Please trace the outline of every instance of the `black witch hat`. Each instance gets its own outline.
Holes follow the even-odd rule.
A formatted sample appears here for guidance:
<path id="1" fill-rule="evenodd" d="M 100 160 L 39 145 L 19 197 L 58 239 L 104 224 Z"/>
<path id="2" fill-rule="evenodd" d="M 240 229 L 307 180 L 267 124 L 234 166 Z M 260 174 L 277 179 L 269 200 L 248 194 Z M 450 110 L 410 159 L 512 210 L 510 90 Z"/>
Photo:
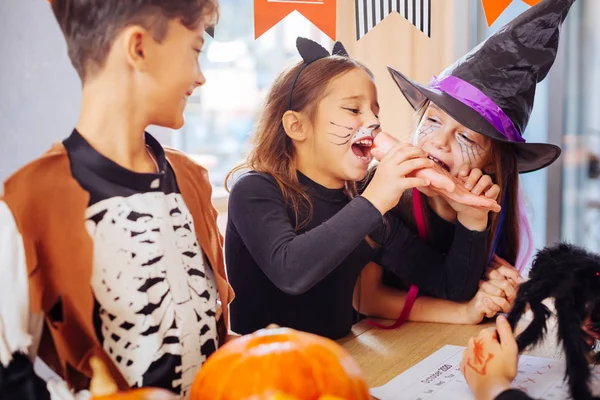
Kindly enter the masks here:
<path id="1" fill-rule="evenodd" d="M 438 77 L 434 77 L 428 86 L 417 83 L 389 66 L 388 70 L 413 109 L 419 108 L 427 99 L 441 108 L 457 121 L 472 130 L 496 140 L 512 143 L 516 150 L 519 172 L 531 172 L 548 166 L 558 158 L 561 151 L 558 146 L 542 143 L 526 143 L 523 137 L 533 106 L 536 85 L 545 78 L 555 60 L 558 48 L 560 27 L 575 0 L 544 0 L 517 17 L 485 41 L 445 70 Z"/>

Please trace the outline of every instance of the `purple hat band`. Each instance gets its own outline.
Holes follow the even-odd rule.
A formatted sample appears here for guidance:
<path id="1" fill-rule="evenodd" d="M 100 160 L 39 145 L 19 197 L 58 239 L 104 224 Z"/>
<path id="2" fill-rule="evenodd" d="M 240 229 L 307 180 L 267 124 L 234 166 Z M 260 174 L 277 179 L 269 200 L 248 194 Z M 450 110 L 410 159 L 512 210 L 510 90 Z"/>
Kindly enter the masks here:
<path id="1" fill-rule="evenodd" d="M 469 107 L 478 113 L 484 118 L 503 136 L 510 141 L 515 142 L 525 142 L 525 139 L 521 136 L 511 120 L 503 111 L 500 107 L 496 105 L 493 101 L 477 88 L 465 81 L 457 77 L 449 75 L 439 80 L 434 76 L 431 81 L 429 86 L 433 89 L 437 89 L 442 91 Z"/>

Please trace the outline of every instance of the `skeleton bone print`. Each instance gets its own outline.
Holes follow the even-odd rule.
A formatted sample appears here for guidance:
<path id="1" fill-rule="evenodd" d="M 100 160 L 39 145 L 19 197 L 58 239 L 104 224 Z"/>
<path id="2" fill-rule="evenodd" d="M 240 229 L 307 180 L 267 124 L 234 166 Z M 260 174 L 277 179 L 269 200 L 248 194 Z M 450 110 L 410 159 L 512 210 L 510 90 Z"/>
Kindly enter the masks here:
<path id="1" fill-rule="evenodd" d="M 86 227 L 94 242 L 92 286 L 95 297 L 98 302 L 104 348 L 115 362 L 131 387 L 146 386 L 153 368 L 164 373 L 166 359 L 172 367 L 172 389 L 186 398 L 196 373 L 207 357 L 215 350 L 217 341 L 216 314 L 217 293 L 210 268 L 205 268 L 204 259 L 196 238 L 192 218 L 180 194 L 176 193 L 148 192 L 125 197 L 115 197 L 101 201 L 87 208 Z"/>

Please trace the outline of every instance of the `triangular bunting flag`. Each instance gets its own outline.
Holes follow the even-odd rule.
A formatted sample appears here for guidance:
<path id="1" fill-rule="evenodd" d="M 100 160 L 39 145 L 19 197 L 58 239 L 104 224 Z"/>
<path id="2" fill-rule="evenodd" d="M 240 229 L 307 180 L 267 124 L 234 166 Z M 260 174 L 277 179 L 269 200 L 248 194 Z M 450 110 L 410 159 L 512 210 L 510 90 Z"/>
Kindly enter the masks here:
<path id="1" fill-rule="evenodd" d="M 508 7 L 514 0 L 482 0 L 482 4 L 488 27 L 490 27 L 497 19 Z M 533 6 L 539 3 L 542 0 L 521 0 L 529 6 Z"/>
<path id="2" fill-rule="evenodd" d="M 274 26 L 291 13 L 296 10 L 306 18 L 330 38 L 336 40 L 336 0 L 254 0 L 254 19 L 255 39 L 259 37 L 268 30 Z"/>
<path id="3" fill-rule="evenodd" d="M 431 38 L 431 0 L 355 0 L 356 36 L 358 41 L 392 12 L 397 12 L 423 33 Z"/>

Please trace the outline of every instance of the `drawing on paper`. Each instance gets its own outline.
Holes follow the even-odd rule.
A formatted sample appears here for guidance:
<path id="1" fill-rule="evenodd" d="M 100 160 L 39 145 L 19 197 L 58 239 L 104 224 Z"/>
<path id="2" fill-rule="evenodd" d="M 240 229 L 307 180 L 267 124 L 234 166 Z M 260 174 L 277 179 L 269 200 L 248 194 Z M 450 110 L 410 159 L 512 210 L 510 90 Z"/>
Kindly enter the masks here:
<path id="1" fill-rule="evenodd" d="M 474 398 L 464 378 L 459 366 L 465 347 L 447 345 L 419 363 L 382 386 L 371 390 L 372 395 L 381 400 L 473 400 Z M 568 386 L 564 381 L 564 374 L 565 368 L 564 361 L 523 355 L 519 359 L 518 375 L 513 382 L 513 387 L 524 391 L 534 398 L 542 398 L 550 400 L 569 399 Z M 473 367 L 480 372 L 486 368 L 488 355 L 481 353 L 471 361 Z M 597 379 L 593 384 L 593 391 L 596 395 L 600 394 L 600 366 L 593 371 L 593 376 Z"/>

